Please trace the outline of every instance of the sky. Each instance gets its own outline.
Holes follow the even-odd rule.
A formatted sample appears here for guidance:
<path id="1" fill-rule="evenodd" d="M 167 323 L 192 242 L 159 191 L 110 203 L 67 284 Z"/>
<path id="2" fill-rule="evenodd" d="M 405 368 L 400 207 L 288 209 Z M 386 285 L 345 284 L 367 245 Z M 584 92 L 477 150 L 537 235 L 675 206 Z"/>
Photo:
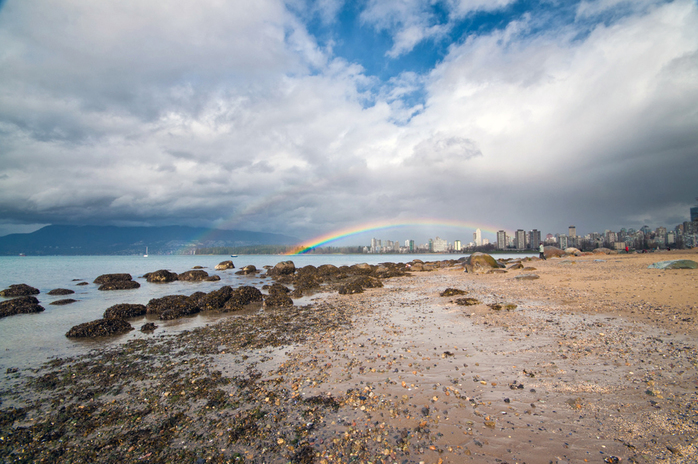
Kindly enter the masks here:
<path id="1" fill-rule="evenodd" d="M 671 227 L 689 219 L 689 208 L 698 202 L 698 3 L 694 0 L 393 0 L 233 0 L 179 0 L 159 3 L 136 0 L 0 0 L 0 234 L 29 232 L 47 224 L 146 226 L 185 225 L 283 233 L 306 240 L 374 223 L 436 225 L 375 232 L 379 239 L 471 239 L 472 229 L 438 228 L 439 223 L 481 226 L 487 238 L 492 230 L 538 229 L 545 233 L 565 233 L 570 224 L 581 234 L 647 225 Z M 363 245 L 371 234 L 353 238 Z"/>

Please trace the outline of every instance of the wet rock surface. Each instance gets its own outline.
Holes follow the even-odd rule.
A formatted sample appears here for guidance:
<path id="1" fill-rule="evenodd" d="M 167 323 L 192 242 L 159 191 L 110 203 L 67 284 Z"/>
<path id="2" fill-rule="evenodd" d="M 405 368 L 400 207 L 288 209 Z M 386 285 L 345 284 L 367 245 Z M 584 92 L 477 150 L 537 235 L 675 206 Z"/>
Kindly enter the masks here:
<path id="1" fill-rule="evenodd" d="M 53 289 L 46 294 L 51 295 L 63 295 L 74 294 L 75 292 L 74 290 L 62 288 L 56 288 L 58 289 Z"/>
<path id="2" fill-rule="evenodd" d="M 77 325 L 70 329 L 66 334 L 67 337 L 72 338 L 91 338 L 111 336 L 125 333 L 133 329 L 129 323 L 120 319 L 99 319 L 97 320 Z"/>
<path id="3" fill-rule="evenodd" d="M 141 304 L 118 304 L 108 308 L 104 313 L 103 316 L 104 319 L 125 319 L 137 317 L 145 315 L 147 312 L 146 306 Z"/>
<path id="4" fill-rule="evenodd" d="M 39 303 L 38 299 L 33 296 L 22 296 L 9 300 L 0 302 L 0 318 L 20 314 L 27 314 L 43 312 L 44 308 Z"/>
<path id="5" fill-rule="evenodd" d="M 229 260 L 220 263 L 215 266 L 216 271 L 217 270 L 225 270 L 234 269 L 235 267 L 233 261 Z"/>
<path id="6" fill-rule="evenodd" d="M 199 269 L 193 269 L 195 270 L 190 270 L 182 273 L 178 275 L 178 280 L 185 281 L 202 281 L 208 279 L 209 275 L 206 271 Z"/>
<path id="7" fill-rule="evenodd" d="M 131 274 L 125 273 L 116 273 L 112 274 L 104 274 L 97 277 L 92 283 L 99 284 L 108 284 L 116 282 L 128 281 L 132 281 L 132 277 Z"/>
<path id="8" fill-rule="evenodd" d="M 48 304 L 52 305 L 61 306 L 71 304 L 79 301 L 71 298 L 66 298 L 68 299 L 59 299 Z"/>
<path id="9" fill-rule="evenodd" d="M 144 274 L 143 278 L 146 278 L 147 282 L 154 283 L 168 283 L 173 282 L 179 280 L 178 274 L 165 269 L 161 269 L 156 271 Z"/>
<path id="10" fill-rule="evenodd" d="M 9 286 L 9 288 L 0 291 L 0 296 L 7 297 L 12 297 L 29 296 L 39 294 L 40 292 L 39 290 L 26 284 L 14 284 Z"/>

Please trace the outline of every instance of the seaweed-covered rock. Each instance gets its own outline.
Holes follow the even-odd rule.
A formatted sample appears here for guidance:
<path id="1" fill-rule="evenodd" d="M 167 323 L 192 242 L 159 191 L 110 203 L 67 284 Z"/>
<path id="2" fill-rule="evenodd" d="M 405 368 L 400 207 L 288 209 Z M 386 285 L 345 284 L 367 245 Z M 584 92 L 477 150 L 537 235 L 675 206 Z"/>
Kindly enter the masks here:
<path id="1" fill-rule="evenodd" d="M 224 311 L 237 311 L 242 309 L 246 305 L 253 302 L 263 302 L 263 295 L 257 288 L 250 286 L 242 286 L 233 290 L 231 297 L 226 302 L 223 308 Z"/>
<path id="2" fill-rule="evenodd" d="M 141 326 L 140 331 L 145 333 L 149 332 L 153 332 L 154 330 L 158 328 L 158 327 L 155 323 L 151 322 L 147 323 L 146 323 Z"/>
<path id="3" fill-rule="evenodd" d="M 210 275 L 203 280 L 208 281 L 220 281 L 221 279 L 221 277 L 217 275 Z"/>
<path id="4" fill-rule="evenodd" d="M 291 292 L 291 290 L 287 287 L 283 285 L 278 283 L 274 283 L 274 284 L 267 288 L 270 295 L 273 294 L 287 294 Z"/>
<path id="5" fill-rule="evenodd" d="M 373 275 L 379 278 L 383 278 L 400 277 L 406 275 L 407 268 L 405 264 L 401 263 L 382 263 L 373 270 Z"/>
<path id="6" fill-rule="evenodd" d="M 0 302 L 0 318 L 18 314 L 25 314 L 42 312 L 44 309 L 39 303 L 38 299 L 33 296 L 23 296 L 10 300 Z"/>
<path id="7" fill-rule="evenodd" d="M 209 276 L 208 272 L 198 269 L 190 270 L 182 273 L 178 275 L 178 280 L 183 281 L 201 281 L 206 280 Z"/>
<path id="8" fill-rule="evenodd" d="M 76 302 L 79 301 L 71 298 L 66 298 L 68 299 L 62 299 L 51 302 L 50 305 L 55 305 L 59 306 L 71 304 Z"/>
<path id="9" fill-rule="evenodd" d="M 102 284 L 98 289 L 102 291 L 123 290 L 135 289 L 140 287 L 139 283 L 135 281 L 125 280 L 120 281 L 115 281 Z"/>
<path id="10" fill-rule="evenodd" d="M 294 274 L 296 270 L 295 265 L 292 261 L 284 261 L 276 264 L 273 268 L 268 270 L 267 274 L 270 276 L 279 276 L 290 275 Z"/>
<path id="11" fill-rule="evenodd" d="M 349 267 L 351 274 L 356 275 L 368 275 L 372 273 L 374 268 L 370 265 L 366 263 L 358 263 L 360 264 L 355 264 Z"/>
<path id="12" fill-rule="evenodd" d="M 266 308 L 274 308 L 289 307 L 293 306 L 293 301 L 289 295 L 281 292 L 276 292 L 278 293 L 273 293 L 266 296 L 264 298 L 263 306 Z"/>
<path id="13" fill-rule="evenodd" d="M 35 295 L 41 293 L 38 289 L 22 283 L 23 284 L 13 284 L 8 288 L 0 291 L 0 296 L 7 297 L 15 297 Z"/>
<path id="14" fill-rule="evenodd" d="M 106 284 L 115 282 L 120 281 L 132 281 L 132 276 L 127 273 L 117 273 L 113 274 L 106 274 L 98 276 L 92 283 L 99 284 Z"/>
<path id="15" fill-rule="evenodd" d="M 346 284 L 340 287 L 338 292 L 341 294 L 350 294 L 363 293 L 365 288 L 378 288 L 383 287 L 382 282 L 377 278 L 369 276 L 361 276 Z"/>
<path id="16" fill-rule="evenodd" d="M 460 298 L 455 300 L 455 303 L 459 305 L 468 306 L 477 305 L 482 303 L 478 300 L 474 298 Z"/>
<path id="17" fill-rule="evenodd" d="M 234 264 L 232 260 L 228 260 L 222 262 L 215 266 L 216 271 L 217 270 L 224 270 L 233 269 L 235 268 Z"/>
<path id="18" fill-rule="evenodd" d="M 66 334 L 67 337 L 72 338 L 90 338 L 115 335 L 126 333 L 134 328 L 126 321 L 119 319 L 99 319 L 97 320 L 77 325 L 70 329 Z"/>
<path id="19" fill-rule="evenodd" d="M 248 265 L 246 266 L 245 266 L 235 273 L 237 275 L 246 275 L 253 274 L 259 271 L 257 269 L 254 265 Z"/>
<path id="20" fill-rule="evenodd" d="M 223 308 L 226 302 L 230 299 L 233 294 L 233 289 L 229 286 L 225 286 L 217 290 L 213 291 L 198 299 L 198 306 L 201 311 L 216 310 Z"/>
<path id="21" fill-rule="evenodd" d="M 103 316 L 104 319 L 124 319 L 137 317 L 142 316 L 146 314 L 147 310 L 146 306 L 141 304 L 118 304 L 108 308 L 104 313 Z"/>
<path id="22" fill-rule="evenodd" d="M 146 306 L 147 314 L 154 314 L 159 315 L 168 310 L 192 304 L 191 298 L 184 295 L 170 295 L 159 298 L 150 299 Z"/>
<path id="23" fill-rule="evenodd" d="M 364 289 L 359 283 L 355 282 L 351 282 L 344 285 L 339 288 L 338 293 L 343 295 L 348 294 L 352 294 L 363 293 Z"/>
<path id="24" fill-rule="evenodd" d="M 74 290 L 62 288 L 56 288 L 58 289 L 53 289 L 47 293 L 49 294 L 47 295 L 59 295 L 57 296 L 63 295 L 74 294 L 75 292 Z"/>
<path id="25" fill-rule="evenodd" d="M 467 291 L 462 290 L 454 288 L 448 288 L 441 292 L 440 295 L 442 297 L 449 297 L 459 295 L 464 295 L 468 293 Z"/>
<path id="26" fill-rule="evenodd" d="M 466 259 L 464 265 L 465 271 L 471 273 L 483 273 L 489 270 L 503 268 L 504 266 L 500 264 L 489 254 L 479 252 L 475 252 Z"/>
<path id="27" fill-rule="evenodd" d="M 151 283 L 167 283 L 179 280 L 178 279 L 178 274 L 169 271 L 164 269 L 144 274 L 144 278 Z"/>

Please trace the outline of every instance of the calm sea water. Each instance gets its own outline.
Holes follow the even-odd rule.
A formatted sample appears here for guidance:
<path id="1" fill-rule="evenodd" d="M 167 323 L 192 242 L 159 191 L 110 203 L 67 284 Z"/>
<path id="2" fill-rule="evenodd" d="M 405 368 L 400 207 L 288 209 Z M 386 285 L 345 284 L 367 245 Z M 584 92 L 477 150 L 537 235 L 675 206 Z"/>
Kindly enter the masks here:
<path id="1" fill-rule="evenodd" d="M 416 259 L 427 261 L 458 258 L 462 255 L 303 255 L 299 256 L 245 255 L 235 258 L 221 256 L 97 256 L 0 257 L 0 290 L 12 284 L 24 283 L 39 289 L 41 293 L 36 296 L 45 309 L 43 313 L 16 315 L 0 319 L 0 375 L 9 367 L 24 368 L 37 367 L 51 358 L 82 354 L 106 344 L 119 344 L 134 338 L 160 336 L 212 323 L 222 317 L 236 317 L 231 315 L 200 314 L 196 316 L 173 321 L 158 321 L 152 319 L 159 327 L 155 334 L 145 335 L 138 330 L 106 340 L 76 340 L 65 338 L 65 333 L 75 325 L 101 318 L 104 310 L 113 305 L 123 303 L 146 304 L 150 299 L 175 294 L 189 295 L 197 291 L 209 292 L 224 286 L 252 285 L 259 288 L 270 280 L 253 276 L 235 276 L 235 270 L 215 271 L 214 266 L 222 261 L 232 259 L 238 269 L 250 263 L 260 269 L 266 265 L 274 265 L 281 261 L 293 260 L 296 266 L 331 264 L 338 266 L 361 263 L 406 262 Z M 141 278 L 143 274 L 161 269 L 181 273 L 195 266 L 203 266 L 208 273 L 220 275 L 221 280 L 216 282 L 174 282 L 166 284 L 152 284 Z M 116 291 L 97 291 L 98 285 L 92 283 L 97 276 L 109 273 L 130 273 L 141 285 L 139 289 Z M 55 287 L 75 290 L 75 295 L 53 296 L 46 294 Z M 63 306 L 49 305 L 53 301 L 71 297 L 79 302 Z M 129 321 L 137 329 L 152 318 L 145 317 Z M 79 281 L 89 282 L 87 286 L 76 286 Z M 296 300 L 296 304 L 308 304 L 303 300 Z M 504 257 L 523 255 L 498 255 Z"/>

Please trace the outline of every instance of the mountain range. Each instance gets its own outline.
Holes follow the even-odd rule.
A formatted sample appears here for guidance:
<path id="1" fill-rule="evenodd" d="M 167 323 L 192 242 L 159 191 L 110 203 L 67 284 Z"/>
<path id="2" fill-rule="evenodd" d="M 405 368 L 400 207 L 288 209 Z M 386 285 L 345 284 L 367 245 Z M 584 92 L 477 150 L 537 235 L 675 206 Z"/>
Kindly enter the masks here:
<path id="1" fill-rule="evenodd" d="M 128 255 L 145 253 L 147 246 L 149 254 L 170 254 L 187 253 L 196 248 L 233 247 L 246 247 L 258 245 L 292 245 L 300 242 L 297 238 L 279 234 L 237 230 L 212 229 L 181 226 L 143 227 L 93 226 L 49 225 L 31 233 L 13 234 L 0 237 L 0 255 Z"/>

